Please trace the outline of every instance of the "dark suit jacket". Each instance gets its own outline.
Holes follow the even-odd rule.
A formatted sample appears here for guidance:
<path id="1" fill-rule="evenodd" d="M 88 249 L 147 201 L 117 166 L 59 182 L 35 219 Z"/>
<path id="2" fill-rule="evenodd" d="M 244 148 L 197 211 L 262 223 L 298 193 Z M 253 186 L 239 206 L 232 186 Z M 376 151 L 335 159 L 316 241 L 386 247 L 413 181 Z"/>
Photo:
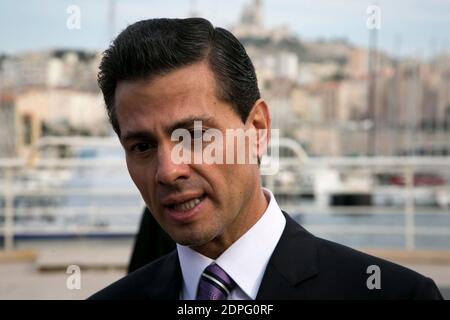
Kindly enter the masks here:
<path id="1" fill-rule="evenodd" d="M 281 237 L 270 259 L 257 295 L 257 299 L 415 299 L 443 299 L 433 280 L 401 266 L 357 251 L 341 245 L 313 236 L 286 214 L 286 225 Z M 177 251 L 175 250 L 169 254 L 139 269 L 95 294 L 90 299 L 179 299 L 182 277 Z M 371 265 L 379 266 L 381 273 L 381 289 L 368 289 L 367 280 L 371 274 L 366 274 L 367 268 Z"/>

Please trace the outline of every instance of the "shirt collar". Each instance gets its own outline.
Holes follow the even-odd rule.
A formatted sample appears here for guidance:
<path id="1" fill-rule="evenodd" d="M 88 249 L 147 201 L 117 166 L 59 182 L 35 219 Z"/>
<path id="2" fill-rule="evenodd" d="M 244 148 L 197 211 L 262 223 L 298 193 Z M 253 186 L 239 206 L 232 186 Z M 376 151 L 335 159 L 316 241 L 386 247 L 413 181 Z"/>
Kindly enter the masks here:
<path id="1" fill-rule="evenodd" d="M 267 189 L 263 188 L 264 194 L 270 199 L 266 210 L 259 220 L 242 236 L 225 251 L 215 262 L 234 280 L 242 291 L 251 299 L 255 299 L 267 265 L 272 254 L 281 236 L 285 226 L 286 221 L 271 191 Z M 188 247 L 177 244 L 177 246 L 183 278 L 183 283 L 182 294 L 184 299 L 195 299 L 198 285 L 201 275 L 206 267 L 214 261 L 214 260 L 204 256 Z"/>
<path id="2" fill-rule="evenodd" d="M 181 268 L 183 277 L 182 294 L 183 299 L 188 300 L 196 300 L 196 293 L 199 281 L 202 274 L 205 268 L 213 262 L 213 260 L 199 253 L 187 246 L 184 246 L 177 244 L 177 249 Z"/>

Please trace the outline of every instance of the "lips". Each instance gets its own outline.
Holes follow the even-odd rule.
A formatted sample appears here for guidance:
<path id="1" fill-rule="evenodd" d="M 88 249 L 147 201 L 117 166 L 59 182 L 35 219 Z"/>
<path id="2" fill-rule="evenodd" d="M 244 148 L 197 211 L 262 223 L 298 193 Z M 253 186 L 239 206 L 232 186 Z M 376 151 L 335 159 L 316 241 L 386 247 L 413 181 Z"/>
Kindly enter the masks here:
<path id="1" fill-rule="evenodd" d="M 192 222 L 199 213 L 200 213 L 206 198 L 206 193 L 192 193 L 188 194 L 176 195 L 165 198 L 161 203 L 164 205 L 166 215 L 172 220 L 178 223 L 185 223 Z"/>
<path id="2" fill-rule="evenodd" d="M 189 210 L 193 208 L 199 203 L 201 202 L 202 198 L 203 197 L 199 197 L 192 200 L 187 201 L 180 204 L 173 205 L 173 208 L 178 211 L 185 211 Z"/>
<path id="3" fill-rule="evenodd" d="M 185 204 L 198 198 L 200 198 L 200 199 L 206 195 L 206 193 L 200 191 L 194 192 L 185 192 L 181 194 L 173 194 L 164 198 L 161 200 L 161 204 L 166 207 L 173 207 L 173 206 Z"/>

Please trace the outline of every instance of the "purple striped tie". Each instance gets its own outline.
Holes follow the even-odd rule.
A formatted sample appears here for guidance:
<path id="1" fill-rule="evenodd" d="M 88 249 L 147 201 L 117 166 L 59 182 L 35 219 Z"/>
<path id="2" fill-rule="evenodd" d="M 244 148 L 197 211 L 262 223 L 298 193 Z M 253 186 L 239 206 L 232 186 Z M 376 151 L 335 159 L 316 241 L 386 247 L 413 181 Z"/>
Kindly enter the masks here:
<path id="1" fill-rule="evenodd" d="M 197 292 L 197 300 L 226 300 L 231 291 L 235 288 L 236 284 L 228 275 L 224 270 L 217 265 L 218 264 L 213 263 L 206 268 L 203 273 L 200 280 Z"/>

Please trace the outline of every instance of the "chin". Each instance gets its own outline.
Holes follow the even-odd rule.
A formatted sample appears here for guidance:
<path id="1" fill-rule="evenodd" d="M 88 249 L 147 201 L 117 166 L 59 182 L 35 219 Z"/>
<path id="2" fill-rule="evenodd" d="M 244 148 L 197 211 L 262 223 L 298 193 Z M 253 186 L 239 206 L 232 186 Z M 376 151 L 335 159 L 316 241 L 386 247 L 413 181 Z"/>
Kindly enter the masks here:
<path id="1" fill-rule="evenodd" d="M 185 246 L 194 247 L 202 246 L 208 243 L 214 239 L 214 236 L 210 236 L 209 234 L 201 233 L 194 234 L 190 233 L 192 234 L 186 235 L 178 234 L 173 236 L 174 241 L 181 245 Z"/>

